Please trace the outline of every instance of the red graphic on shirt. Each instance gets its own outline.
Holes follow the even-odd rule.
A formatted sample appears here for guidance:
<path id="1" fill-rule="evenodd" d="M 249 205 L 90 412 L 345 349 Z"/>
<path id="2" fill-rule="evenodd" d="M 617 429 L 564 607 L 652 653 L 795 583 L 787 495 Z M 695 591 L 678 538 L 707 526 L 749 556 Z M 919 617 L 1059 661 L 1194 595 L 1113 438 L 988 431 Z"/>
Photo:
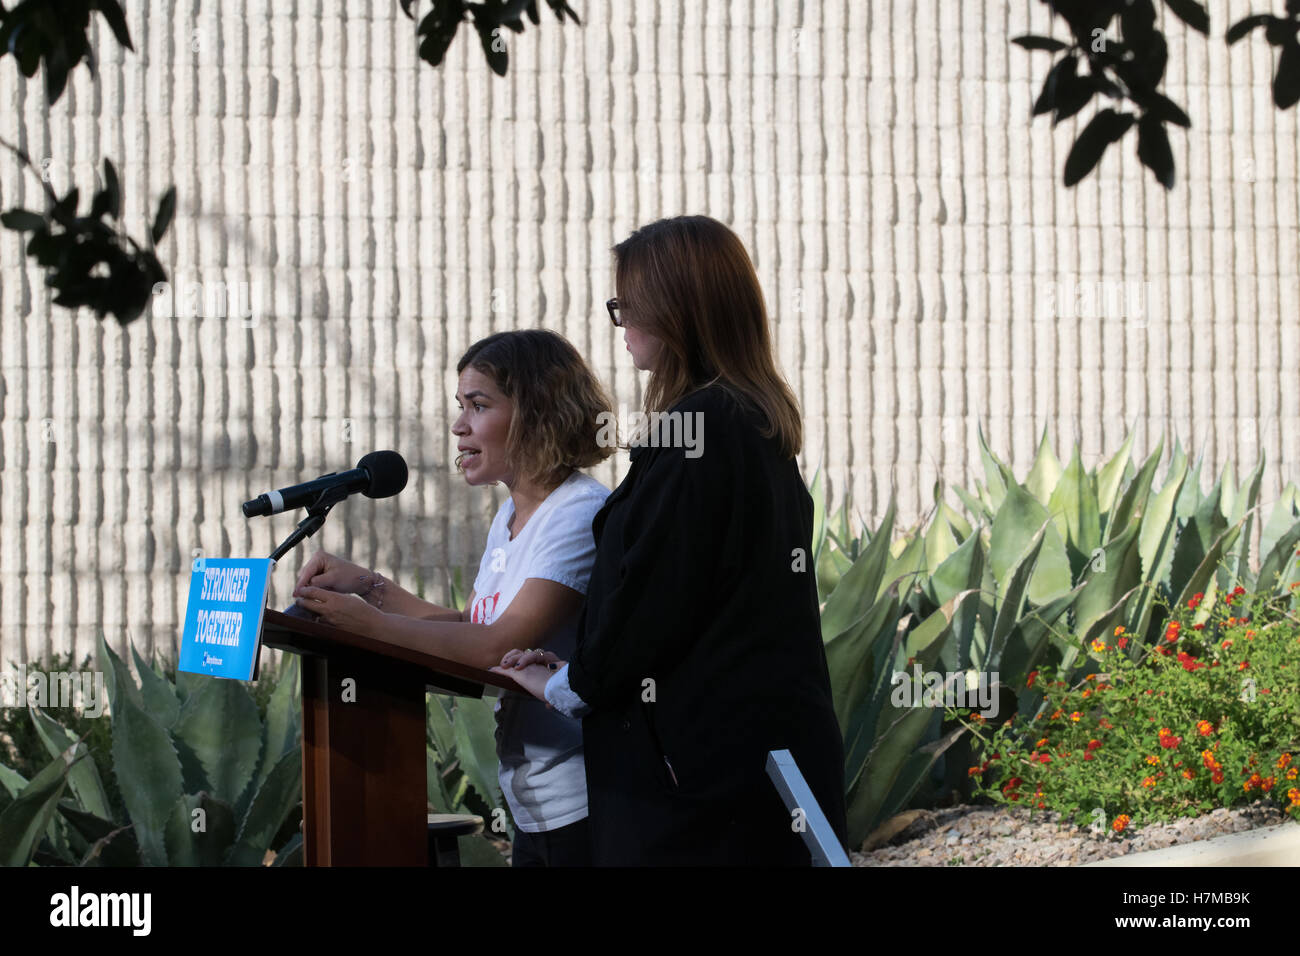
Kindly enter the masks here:
<path id="1" fill-rule="evenodd" d="M 479 598 L 475 603 L 471 611 L 471 622 L 476 623 L 490 624 L 494 617 L 496 608 L 500 595 L 499 591 L 491 595 Z"/>

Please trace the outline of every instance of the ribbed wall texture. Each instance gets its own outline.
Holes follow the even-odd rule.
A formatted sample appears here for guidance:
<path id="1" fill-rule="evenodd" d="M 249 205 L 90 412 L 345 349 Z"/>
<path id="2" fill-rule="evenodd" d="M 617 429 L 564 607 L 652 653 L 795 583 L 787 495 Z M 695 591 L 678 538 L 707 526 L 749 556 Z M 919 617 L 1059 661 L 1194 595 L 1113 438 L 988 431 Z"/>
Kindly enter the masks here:
<path id="1" fill-rule="evenodd" d="M 965 482 L 978 464 L 976 425 L 1023 475 L 1045 426 L 1063 457 L 1078 440 L 1087 466 L 1114 452 L 1131 426 L 1144 454 L 1162 430 L 1203 451 L 1211 469 L 1268 455 L 1263 501 L 1300 474 L 1297 434 L 1297 111 L 1279 115 L 1268 94 L 1275 52 L 1257 35 L 1229 50 L 1222 31 L 1264 0 L 1213 4 L 1214 37 L 1191 35 L 1164 13 L 1171 44 L 1168 91 L 1195 123 L 1172 137 L 1180 182 L 1167 194 L 1138 163 L 1132 136 L 1074 191 L 1059 182 L 1076 127 L 1028 115 L 1051 59 L 1010 45 L 1010 36 L 1054 29 L 1038 0 L 574 1 L 584 25 L 543 23 L 509 39 L 509 77 L 493 77 L 468 26 L 438 71 L 416 59 L 414 29 L 393 0 L 126 3 L 137 54 L 124 53 L 99 23 L 97 80 L 81 68 L 55 109 L 6 57 L 0 64 L 0 132 L 45 161 L 55 190 L 91 189 L 103 156 L 119 165 L 129 231 L 139 236 L 167 184 L 179 187 L 179 215 L 159 252 L 181 293 L 129 328 L 56 308 L 14 233 L 0 233 L 0 481 L 0 659 L 91 654 L 99 633 L 174 657 L 192 556 L 264 556 L 294 527 L 292 516 L 245 521 L 238 505 L 258 493 L 348 466 L 372 448 L 400 449 L 414 474 L 399 499 L 347 501 L 312 542 L 444 597 L 448 566 L 473 566 L 503 489 L 468 489 L 452 468 L 455 361 L 470 343 L 493 330 L 540 325 L 568 335 L 629 408 L 639 403 L 641 383 L 602 307 L 613 291 L 611 246 L 639 225 L 668 214 L 705 213 L 730 223 L 751 250 L 768 298 L 781 362 L 806 411 L 805 476 L 823 464 L 835 493 L 875 520 L 896 486 L 903 521 L 922 515 L 937 477 Z M 1141 309 L 1059 309 L 1079 282 L 1145 289 Z M 41 205 L 37 182 L 0 155 L 2 207 Z M 283 607 L 306 548 L 277 570 L 273 607 Z M 623 455 L 595 472 L 611 487 L 627 468 Z"/>

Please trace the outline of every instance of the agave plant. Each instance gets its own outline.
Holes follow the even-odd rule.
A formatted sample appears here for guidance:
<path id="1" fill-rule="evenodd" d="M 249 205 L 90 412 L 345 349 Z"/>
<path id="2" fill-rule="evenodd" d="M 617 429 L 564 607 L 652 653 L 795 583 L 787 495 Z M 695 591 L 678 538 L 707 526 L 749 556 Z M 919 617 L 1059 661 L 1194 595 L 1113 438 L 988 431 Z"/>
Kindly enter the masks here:
<path id="1" fill-rule="evenodd" d="M 495 744 L 496 722 L 490 700 L 429 694 L 426 698 L 426 771 L 429 800 L 436 811 L 442 813 L 470 813 L 484 817 L 485 829 L 481 836 L 460 837 L 459 845 L 462 864 L 468 866 L 505 866 L 505 859 L 487 837 L 513 840 L 513 825 L 499 785 Z M 469 595 L 458 567 L 450 574 L 448 607 L 463 608 Z M 423 587 L 419 581 L 417 594 L 423 597 Z"/>
<path id="2" fill-rule="evenodd" d="M 935 504 L 919 525 L 894 537 L 895 504 L 892 498 L 879 527 L 852 535 L 845 505 L 828 519 L 821 475 L 814 476 L 814 551 L 822 609 L 822 628 L 835 703 L 844 738 L 850 840 L 856 845 L 877 825 L 912 802 L 942 766 L 943 755 L 960 740 L 962 729 L 946 729 L 939 709 L 889 706 L 892 675 L 910 667 L 997 675 L 993 691 L 1021 712 L 1036 712 L 1043 699 L 1026 678 L 1043 664 L 1074 665 L 1081 675 L 1118 626 L 1124 628 L 1130 655 L 1160 635 L 1170 608 L 1201 592 L 1207 612 L 1217 594 L 1239 583 L 1253 590 L 1279 588 L 1293 579 L 1300 526 L 1296 488 L 1288 484 L 1260 533 L 1259 570 L 1250 564 L 1250 542 L 1256 525 L 1262 461 L 1237 485 L 1230 463 L 1208 493 L 1200 492 L 1201 460 L 1193 467 L 1177 442 L 1160 487 L 1154 480 L 1165 442 L 1135 468 L 1131 434 L 1116 455 L 1097 469 L 1085 471 L 1077 446 L 1064 469 L 1043 436 L 1031 470 L 1022 483 L 989 449 L 981 430 L 979 440 L 984 479 L 973 490 L 953 488 L 966 516 L 946 502 L 942 483 L 935 485 Z"/>
<path id="3" fill-rule="evenodd" d="M 101 638 L 101 659 L 108 664 L 107 686 L 112 724 L 113 771 L 126 808 L 125 818 L 114 817 L 102 780 L 83 743 L 39 708 L 30 708 L 32 719 L 53 761 L 29 781 L 1 765 L 0 863 L 11 865 L 262 865 L 301 801 L 301 757 L 297 657 L 287 657 L 263 722 L 253 700 L 241 682 L 178 673 L 175 685 L 130 647 L 141 680 L 137 686 L 123 662 Z M 272 865 L 301 864 L 302 836 L 296 832 L 279 847 Z"/>

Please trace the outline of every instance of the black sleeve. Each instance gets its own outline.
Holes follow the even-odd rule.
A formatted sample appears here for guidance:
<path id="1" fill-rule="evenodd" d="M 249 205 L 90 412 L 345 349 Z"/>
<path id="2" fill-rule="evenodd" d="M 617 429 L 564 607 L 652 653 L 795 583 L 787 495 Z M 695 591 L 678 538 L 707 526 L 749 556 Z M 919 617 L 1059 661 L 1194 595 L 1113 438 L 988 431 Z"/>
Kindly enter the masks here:
<path id="1" fill-rule="evenodd" d="M 646 449 L 645 470 L 638 480 L 635 491 L 615 506 L 628 511 L 618 570 L 606 569 L 613 586 L 605 589 L 596 606 L 588 605 L 585 628 L 569 668 L 569 687 L 595 710 L 628 700 L 641 692 L 643 680 L 667 673 L 681 660 L 709 617 L 709 595 L 737 575 L 739 545 L 734 524 L 737 489 L 731 489 L 735 450 L 714 431 L 708 453 L 689 460 L 680 448 Z"/>

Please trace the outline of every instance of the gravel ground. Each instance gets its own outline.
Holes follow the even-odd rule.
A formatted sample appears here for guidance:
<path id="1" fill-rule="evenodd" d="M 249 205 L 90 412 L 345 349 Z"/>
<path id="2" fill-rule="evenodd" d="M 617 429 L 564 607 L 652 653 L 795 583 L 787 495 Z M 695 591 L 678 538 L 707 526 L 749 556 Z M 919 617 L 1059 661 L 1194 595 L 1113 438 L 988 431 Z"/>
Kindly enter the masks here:
<path id="1" fill-rule="evenodd" d="M 1120 834 L 1098 835 L 1067 822 L 1062 824 L 1058 813 L 1038 811 L 1031 818 L 1028 809 L 972 806 L 913 812 L 917 816 L 891 840 L 867 853 L 851 853 L 853 866 L 1069 866 L 1216 837 L 1220 835 L 1279 824 L 1289 819 L 1274 805 L 1259 801 L 1229 810 L 1221 808 L 1194 818 L 1184 818 L 1168 823 L 1156 823 Z"/>

